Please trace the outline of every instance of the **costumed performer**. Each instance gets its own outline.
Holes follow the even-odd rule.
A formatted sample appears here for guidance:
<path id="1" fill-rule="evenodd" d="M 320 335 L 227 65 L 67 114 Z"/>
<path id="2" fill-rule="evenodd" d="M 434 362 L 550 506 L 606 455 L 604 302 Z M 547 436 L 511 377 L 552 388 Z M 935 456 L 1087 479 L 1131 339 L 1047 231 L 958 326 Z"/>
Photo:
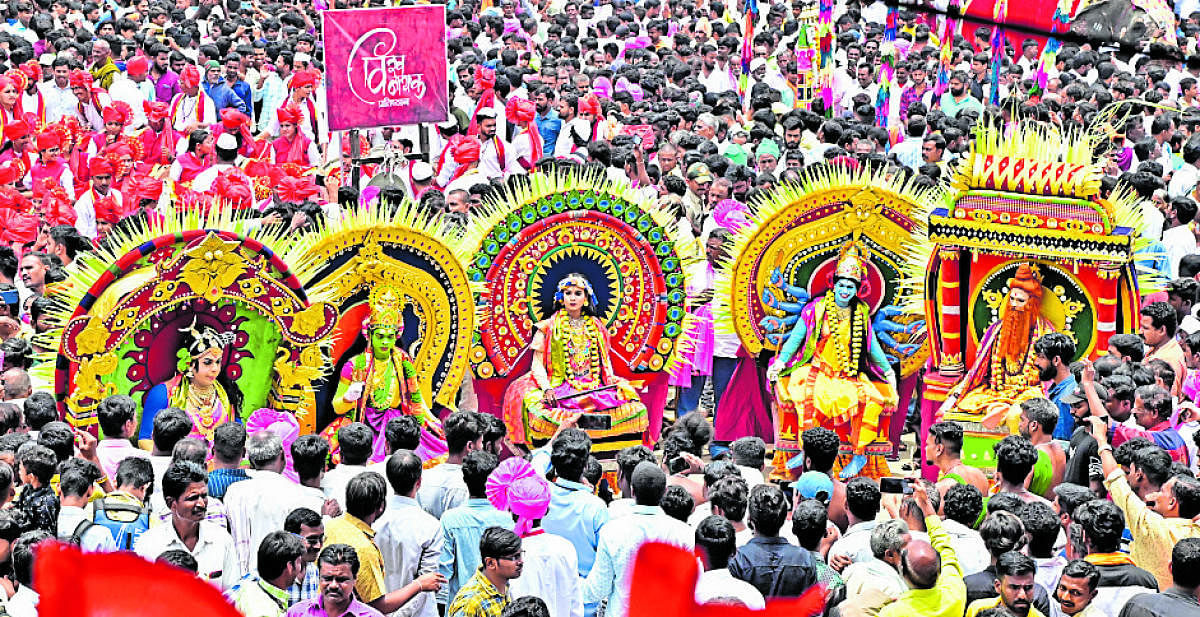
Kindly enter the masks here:
<path id="1" fill-rule="evenodd" d="M 536 325 L 530 346 L 534 353 L 529 373 L 510 384 L 503 399 L 503 415 L 511 434 L 526 435 L 529 440 L 545 440 L 551 438 L 565 419 L 581 413 L 602 413 L 611 417 L 611 428 L 587 431 L 593 439 L 643 432 L 649 427 L 647 410 L 630 383 L 613 373 L 609 335 L 604 323 L 594 314 L 597 300 L 591 284 L 582 274 L 573 273 L 565 276 L 557 285 L 554 315 Z"/>
<path id="2" fill-rule="evenodd" d="M 1054 331 L 1052 324 L 1041 314 L 1043 291 L 1040 272 L 1029 264 L 1021 264 L 1008 282 L 1009 290 L 1005 298 L 1003 313 L 998 321 L 989 326 L 979 344 L 972 366 L 963 379 L 951 389 L 939 413 L 943 419 L 978 421 L 991 429 L 1009 421 L 1011 432 L 1016 433 L 1020 403 L 1043 396 L 1033 342 L 1043 335 Z"/>
<path id="3" fill-rule="evenodd" d="M 387 456 L 385 428 L 389 419 L 403 415 L 415 416 L 422 426 L 420 445 L 416 452 L 424 461 L 447 454 L 448 450 L 441 423 L 424 402 L 412 357 L 397 345 L 403 330 L 403 301 L 398 289 L 385 285 L 375 285 L 369 295 L 370 315 L 363 328 L 370 349 L 346 361 L 341 368 L 339 384 L 333 399 L 333 408 L 338 417 L 322 431 L 334 444 L 337 432 L 341 427 L 356 421 L 364 422 L 375 431 L 372 462 L 383 461 Z"/>
<path id="4" fill-rule="evenodd" d="M 182 331 L 186 343 L 190 336 L 191 342 L 181 346 L 177 353 L 176 375 L 167 382 L 153 386 L 145 396 L 138 438 L 139 444 L 149 449 L 155 416 L 164 408 L 176 407 L 184 410 L 193 421 L 193 429 L 189 436 L 204 439 L 211 445 L 216 427 L 230 421 L 237 421 L 242 395 L 236 385 L 222 374 L 222 360 L 225 350 L 233 341 L 233 332 L 220 333 L 208 326 L 198 326 L 194 320 L 192 325 Z"/>
<path id="5" fill-rule="evenodd" d="M 891 451 L 885 417 L 893 413 L 898 400 L 895 374 L 873 330 L 868 306 L 859 296 L 867 270 L 855 245 L 846 249 L 835 270 L 832 289 L 803 308 L 799 320 L 768 370 L 768 381 L 775 383 L 775 396 L 778 410 L 775 465 L 779 470 L 802 448 L 797 437 L 805 430 L 815 427 L 828 427 L 838 434 L 843 446 L 837 464 L 841 468 L 840 477 L 844 479 L 862 474 L 874 478 L 891 475 L 883 456 Z"/>

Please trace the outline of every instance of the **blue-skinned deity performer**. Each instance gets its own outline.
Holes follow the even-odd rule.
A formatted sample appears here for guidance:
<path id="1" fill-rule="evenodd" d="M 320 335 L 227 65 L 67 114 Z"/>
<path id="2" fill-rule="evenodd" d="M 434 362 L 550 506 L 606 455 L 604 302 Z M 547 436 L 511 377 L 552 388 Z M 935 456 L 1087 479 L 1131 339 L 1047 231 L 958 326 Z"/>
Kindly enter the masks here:
<path id="1" fill-rule="evenodd" d="M 884 456 L 891 451 L 887 421 L 897 405 L 896 376 L 873 329 L 869 305 L 858 296 L 866 276 L 866 264 L 857 247 L 852 245 L 843 254 L 836 267 L 831 289 L 804 306 L 796 323 L 767 372 L 768 381 L 773 383 L 776 407 L 776 468 L 800 452 L 799 436 L 806 429 L 820 426 L 832 429 L 840 436 L 842 447 L 835 469 L 845 478 L 861 475 L 876 478 L 890 475 Z"/>
<path id="2" fill-rule="evenodd" d="M 431 412 L 422 395 L 412 357 L 398 344 L 403 328 L 403 302 L 401 293 L 391 286 L 375 285 L 369 294 L 370 316 L 363 328 L 368 344 L 365 351 L 347 361 L 341 368 L 340 379 L 333 401 L 333 408 L 338 417 L 323 432 L 334 444 L 338 428 L 355 421 L 364 422 L 375 431 L 373 462 L 383 461 L 386 456 L 385 426 L 389 420 L 400 415 L 414 415 L 422 427 L 420 445 L 416 453 L 425 461 L 447 454 L 447 448 L 441 423 Z"/>

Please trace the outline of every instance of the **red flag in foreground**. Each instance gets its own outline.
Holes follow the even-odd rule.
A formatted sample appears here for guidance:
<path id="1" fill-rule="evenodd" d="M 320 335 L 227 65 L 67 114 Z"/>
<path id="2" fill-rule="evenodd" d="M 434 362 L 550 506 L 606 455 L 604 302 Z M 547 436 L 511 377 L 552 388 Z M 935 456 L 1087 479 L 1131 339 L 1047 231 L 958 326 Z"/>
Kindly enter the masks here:
<path id="1" fill-rule="evenodd" d="M 824 586 L 815 585 L 798 598 L 768 600 L 765 610 L 757 611 L 742 607 L 719 604 L 700 605 L 695 602 L 694 592 L 699 574 L 697 559 L 692 553 L 667 544 L 651 543 L 640 548 L 635 558 L 628 608 L 628 617 L 809 617 L 820 614 L 824 607 Z"/>
<path id="2" fill-rule="evenodd" d="M 39 617 L 127 617 L 134 614 L 143 617 L 177 617 L 182 614 L 210 617 L 241 617 L 239 612 L 225 600 L 217 588 L 200 580 L 190 573 L 167 565 L 149 562 L 131 553 L 83 553 L 75 547 L 55 542 L 45 542 L 37 548 L 34 577 L 40 596 Z"/>

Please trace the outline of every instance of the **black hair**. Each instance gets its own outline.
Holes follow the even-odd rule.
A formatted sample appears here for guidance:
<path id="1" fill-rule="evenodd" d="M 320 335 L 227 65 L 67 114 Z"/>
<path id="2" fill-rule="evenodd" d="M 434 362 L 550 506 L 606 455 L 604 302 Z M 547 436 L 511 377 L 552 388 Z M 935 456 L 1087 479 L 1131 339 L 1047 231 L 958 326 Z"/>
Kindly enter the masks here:
<path id="1" fill-rule="evenodd" d="M 422 471 L 422 460 L 411 450 L 396 450 L 388 459 L 386 463 L 386 470 L 388 481 L 396 495 L 408 495 L 420 480 Z"/>
<path id="2" fill-rule="evenodd" d="M 695 529 L 695 544 L 698 549 L 704 551 L 712 568 L 717 569 L 726 568 L 730 559 L 736 551 L 736 533 L 731 523 L 723 517 L 713 515 L 706 517 Z"/>
<path id="3" fill-rule="evenodd" d="M 1136 465 L 1137 469 L 1145 475 L 1148 482 L 1157 487 L 1161 487 L 1170 478 L 1170 469 L 1172 462 L 1169 454 L 1159 446 L 1146 446 L 1135 451 L 1131 465 Z"/>
<path id="4" fill-rule="evenodd" d="M 300 534 L 302 525 L 313 528 L 323 525 L 323 520 L 321 515 L 312 509 L 301 507 L 293 510 L 286 516 L 283 526 L 284 531 L 294 534 Z"/>
<path id="5" fill-rule="evenodd" d="M 750 492 L 749 499 L 749 518 L 750 524 L 756 532 L 763 536 L 771 537 L 776 536 L 786 519 L 788 508 L 787 498 L 779 487 L 771 484 L 756 485 Z"/>
<path id="6" fill-rule="evenodd" d="M 943 511 L 947 519 L 955 521 L 968 527 L 973 527 L 978 520 L 983 510 L 983 496 L 976 486 L 969 484 L 954 484 L 946 493 L 943 502 Z"/>
<path id="7" fill-rule="evenodd" d="M 352 574 L 356 577 L 360 567 L 360 561 L 354 548 L 347 544 L 331 544 L 324 547 L 321 551 L 317 559 L 318 567 L 322 564 L 333 566 L 347 564 L 350 566 Z"/>
<path id="8" fill-rule="evenodd" d="M 1144 358 L 1144 342 L 1139 336 L 1132 334 L 1114 334 L 1109 339 L 1109 346 L 1115 348 L 1123 357 L 1127 357 L 1134 362 L 1141 362 Z"/>
<path id="9" fill-rule="evenodd" d="M 162 552 L 155 560 L 156 563 L 161 563 L 193 573 L 198 573 L 199 565 L 195 557 L 190 553 L 183 549 L 173 549 Z"/>
<path id="10" fill-rule="evenodd" d="M 807 499 L 798 503 L 792 514 L 792 530 L 800 546 L 810 551 L 816 551 L 826 532 L 828 518 L 827 509 L 824 503 L 816 499 Z"/>
<path id="11" fill-rule="evenodd" d="M 54 452 L 44 446 L 35 444 L 31 446 L 21 448 L 17 456 L 17 463 L 27 473 L 35 477 L 39 483 L 44 486 L 48 484 L 56 472 L 58 460 Z"/>
<path id="12" fill-rule="evenodd" d="M 1108 500 L 1096 499 L 1080 505 L 1073 514 L 1073 520 L 1083 529 L 1090 553 L 1111 553 L 1116 552 L 1120 549 L 1122 535 L 1125 528 L 1125 516 L 1118 506 Z"/>
<path id="13" fill-rule="evenodd" d="M 1024 543 L 1024 527 L 1019 517 L 1014 513 L 1007 511 L 989 513 L 980 526 L 979 533 L 988 551 L 993 557 L 997 557 L 1007 552 L 1020 550 Z"/>
<path id="14" fill-rule="evenodd" d="M 330 448 L 328 441 L 318 434 L 301 435 L 291 444 L 290 449 L 292 456 L 293 467 L 299 478 L 303 480 L 316 478 L 326 469 Z"/>
<path id="15" fill-rule="evenodd" d="M 47 424 L 58 419 L 57 407 L 53 395 L 47 392 L 39 391 L 30 395 L 23 403 L 25 421 L 31 430 L 40 431 Z"/>
<path id="16" fill-rule="evenodd" d="M 230 421 L 217 427 L 214 432 L 213 452 L 216 458 L 225 463 L 232 463 L 239 462 L 244 458 L 247 435 L 244 425 L 239 422 Z"/>
<path id="17" fill-rule="evenodd" d="M 1074 341 L 1063 333 L 1052 332 L 1039 337 L 1034 343 L 1034 351 L 1052 361 L 1057 357 L 1064 365 L 1070 363 L 1074 358 L 1076 351 L 1076 346 Z"/>
<path id="18" fill-rule="evenodd" d="M 572 428 L 564 431 L 555 438 L 551 446 L 551 462 L 557 475 L 566 480 L 577 482 L 582 476 L 592 444 L 591 440 L 585 432 L 579 429 Z"/>
<path id="19" fill-rule="evenodd" d="M 1017 514 L 1029 535 L 1029 551 L 1032 556 L 1040 558 L 1051 558 L 1061 525 L 1059 519 L 1051 506 L 1043 502 L 1031 502 L 1024 505 Z"/>
<path id="20" fill-rule="evenodd" d="M 498 559 L 516 554 L 521 550 L 521 538 L 514 532 L 506 528 L 493 526 L 486 529 L 481 536 L 479 548 L 481 559 L 485 565 L 487 558 Z"/>
<path id="21" fill-rule="evenodd" d="M 643 445 L 637 445 L 624 448 L 618 452 L 615 458 L 619 475 L 629 481 L 631 481 L 634 468 L 640 463 L 646 461 L 654 462 L 656 460 L 652 451 L 647 447 Z"/>
<path id="22" fill-rule="evenodd" d="M 270 581 L 282 575 L 289 564 L 293 563 L 305 553 L 305 543 L 299 536 L 281 530 L 270 532 L 262 541 L 257 549 L 258 573 L 263 580 Z"/>
<path id="23" fill-rule="evenodd" d="M 929 436 L 945 447 L 953 454 L 957 456 L 961 455 L 963 443 L 963 430 L 961 425 L 955 422 L 939 422 L 930 427 L 929 432 Z"/>
<path id="24" fill-rule="evenodd" d="M 1028 439 L 1015 435 L 1011 435 L 1006 437 L 994 446 L 995 457 L 997 462 L 997 472 L 1007 481 L 1012 484 L 1021 484 L 1028 475 L 1037 461 L 1038 451 Z"/>
<path id="25" fill-rule="evenodd" d="M 748 504 L 749 488 L 747 483 L 741 475 L 723 477 L 711 486 L 708 495 L 709 501 L 714 508 L 720 508 L 722 515 L 732 521 L 741 522 L 745 519 Z"/>
<path id="26" fill-rule="evenodd" d="M 153 468 L 148 459 L 141 457 L 127 457 L 118 464 L 114 480 L 115 488 L 128 487 L 140 488 L 149 485 L 152 491 L 155 477 Z M 149 495 L 148 491 L 147 500 Z"/>
<path id="27" fill-rule="evenodd" d="M 456 412 L 449 415 L 446 419 L 443 426 L 445 432 L 449 453 L 462 453 L 466 448 L 468 444 L 477 440 L 481 437 L 482 431 L 474 414 L 470 412 Z"/>
<path id="28" fill-rule="evenodd" d="M 33 576 L 35 557 L 34 548 L 39 544 L 48 540 L 52 540 L 54 536 L 46 530 L 36 529 L 21 534 L 11 546 L 11 553 L 10 557 L 14 576 L 20 584 L 36 589 L 33 584 Z"/>
<path id="29" fill-rule="evenodd" d="M 61 463 L 71 458 L 74 452 L 74 445 L 75 435 L 68 424 L 56 421 L 45 425 L 38 435 L 37 444 L 48 448 L 53 452 L 57 461 Z"/>
<path id="30" fill-rule="evenodd" d="M 384 431 L 386 443 L 392 452 L 397 452 L 401 450 L 416 450 L 420 444 L 420 425 L 414 416 L 406 415 L 401 415 L 388 420 Z"/>
<path id="31" fill-rule="evenodd" d="M 487 479 L 499 464 L 498 458 L 492 453 L 482 450 L 476 450 L 471 452 L 466 456 L 462 465 L 463 478 L 468 490 L 469 496 L 477 498 L 486 497 L 486 487 Z"/>
<path id="32" fill-rule="evenodd" d="M 1140 309 L 1139 314 L 1150 318 L 1151 324 L 1154 328 L 1165 328 L 1167 337 L 1174 337 L 1178 324 L 1178 315 L 1174 308 L 1167 302 L 1154 302 L 1144 306 Z"/>
<path id="33" fill-rule="evenodd" d="M 375 472 L 362 472 L 351 479 L 346 485 L 345 502 L 345 509 L 347 513 L 359 519 L 364 520 L 373 515 L 384 506 L 387 496 L 387 487 L 383 476 Z"/>
<path id="34" fill-rule="evenodd" d="M 1156 385 L 1139 386 L 1135 392 L 1136 398 L 1141 398 L 1143 402 L 1143 406 L 1147 409 L 1155 412 L 1160 421 L 1168 419 L 1171 415 L 1173 410 L 1173 402 L 1170 392 L 1166 389 Z"/>
<path id="35" fill-rule="evenodd" d="M 189 461 L 176 461 L 171 464 L 163 476 L 162 485 L 162 493 L 165 500 L 178 500 L 191 484 L 202 483 L 207 484 L 207 475 L 202 467 Z M 118 471 L 118 480 L 121 475 Z"/>
<path id="36" fill-rule="evenodd" d="M 1178 504 L 1178 515 L 1182 518 L 1191 519 L 1200 514 L 1200 481 L 1193 476 L 1181 475 L 1175 475 L 1174 495 Z"/>
<path id="37" fill-rule="evenodd" d="M 170 452 L 178 442 L 189 435 L 193 429 L 193 422 L 184 410 L 174 407 L 169 407 L 162 410 L 154 417 L 152 433 L 154 448 L 161 452 Z"/>
<path id="38" fill-rule="evenodd" d="M 345 426 L 338 430 L 337 437 L 339 444 L 342 463 L 348 465 L 366 465 L 373 452 L 374 433 L 368 425 L 360 422 L 355 422 Z"/>
<path id="39" fill-rule="evenodd" d="M 1048 435 L 1052 435 L 1059 419 L 1059 411 L 1056 405 L 1048 399 L 1041 397 L 1037 397 L 1022 402 L 1020 405 L 1021 410 L 1031 422 L 1037 422 L 1042 432 Z"/>
<path id="40" fill-rule="evenodd" d="M 121 437 L 125 425 L 136 418 L 137 405 L 131 397 L 124 395 L 113 395 L 105 398 L 99 403 L 97 412 L 100 429 L 106 437 Z"/>
<path id="41" fill-rule="evenodd" d="M 846 506 L 848 511 L 858 519 L 864 521 L 874 520 L 878 514 L 881 501 L 881 493 L 878 485 L 873 479 L 859 476 L 846 483 Z"/>
<path id="42" fill-rule="evenodd" d="M 503 610 L 500 617 L 551 617 L 549 610 L 545 602 L 540 598 L 536 596 L 523 596 L 513 600 L 506 605 Z"/>
<path id="43" fill-rule="evenodd" d="M 1200 538 L 1185 538 L 1176 543 L 1172 550 L 1171 563 L 1171 571 L 1175 584 L 1186 589 L 1194 589 L 1200 585 Z"/>
<path id="44" fill-rule="evenodd" d="M 659 503 L 666 514 L 682 522 L 686 522 L 694 510 L 695 506 L 695 501 L 685 487 L 674 485 L 667 487 Z"/>
<path id="45" fill-rule="evenodd" d="M 1036 568 L 1035 563 L 1031 557 L 1015 551 L 1011 551 L 1002 554 L 998 557 L 996 565 L 996 573 L 998 577 L 1008 577 L 1028 575 L 1033 574 Z"/>
<path id="46" fill-rule="evenodd" d="M 1084 559 L 1074 559 L 1067 563 L 1063 568 L 1059 577 L 1081 578 L 1086 579 L 1089 591 L 1095 591 L 1099 584 L 1101 574 L 1097 567 Z"/>
<path id="47" fill-rule="evenodd" d="M 827 473 L 832 469 L 840 447 L 840 439 L 834 431 L 823 427 L 814 427 L 801 432 L 801 440 L 804 454 L 809 470 Z"/>

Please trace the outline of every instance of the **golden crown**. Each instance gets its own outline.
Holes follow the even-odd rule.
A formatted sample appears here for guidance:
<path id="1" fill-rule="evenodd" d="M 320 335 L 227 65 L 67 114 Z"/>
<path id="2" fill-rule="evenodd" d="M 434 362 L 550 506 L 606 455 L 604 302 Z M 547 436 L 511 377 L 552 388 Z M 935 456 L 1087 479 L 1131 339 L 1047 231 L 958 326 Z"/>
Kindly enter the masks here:
<path id="1" fill-rule="evenodd" d="M 861 283 L 864 279 L 866 275 L 866 266 L 859 247 L 853 243 L 848 245 L 841 255 L 835 271 L 835 278 L 847 278 Z"/>
<path id="2" fill-rule="evenodd" d="M 402 324 L 404 304 L 401 293 L 394 287 L 383 285 L 376 285 L 371 290 L 369 297 L 370 312 L 369 327 L 383 326 L 388 327 L 398 327 Z"/>

